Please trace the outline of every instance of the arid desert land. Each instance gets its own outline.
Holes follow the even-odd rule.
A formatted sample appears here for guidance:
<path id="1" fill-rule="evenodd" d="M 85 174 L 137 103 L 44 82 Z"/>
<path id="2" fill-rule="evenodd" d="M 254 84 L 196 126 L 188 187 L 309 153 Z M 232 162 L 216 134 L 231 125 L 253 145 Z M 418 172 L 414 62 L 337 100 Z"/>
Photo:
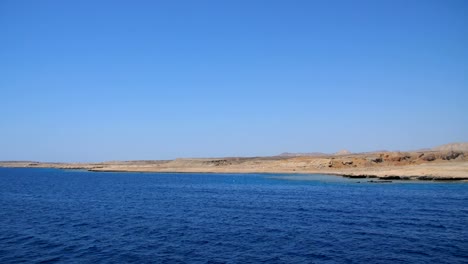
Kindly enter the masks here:
<path id="1" fill-rule="evenodd" d="M 81 169 L 102 172 L 177 172 L 184 173 L 188 172 L 211 173 L 283 173 L 326 174 L 339 175 L 354 178 L 376 178 L 386 180 L 433 180 L 437 181 L 452 180 L 468 181 L 468 152 L 442 149 L 438 150 L 415 151 L 409 152 L 379 152 L 352 154 L 347 153 L 327 154 L 314 153 L 308 154 L 296 154 L 286 153 L 282 155 L 267 157 L 237 157 L 215 158 L 180 158 L 172 160 L 148 160 L 126 161 L 115 161 L 92 163 L 57 163 L 26 161 L 6 161 L 0 162 L 0 167 L 56 168 L 63 169 Z"/>

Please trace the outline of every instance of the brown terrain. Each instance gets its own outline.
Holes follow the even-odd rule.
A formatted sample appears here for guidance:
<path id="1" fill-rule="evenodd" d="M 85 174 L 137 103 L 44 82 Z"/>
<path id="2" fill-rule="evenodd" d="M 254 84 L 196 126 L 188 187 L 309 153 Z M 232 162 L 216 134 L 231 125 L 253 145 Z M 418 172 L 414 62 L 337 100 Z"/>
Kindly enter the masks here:
<path id="1" fill-rule="evenodd" d="M 56 163 L 21 161 L 0 162 L 0 167 L 26 167 L 72 169 L 83 169 L 91 171 L 122 172 L 196 172 L 219 173 L 308 173 L 331 174 L 354 178 L 377 178 L 385 180 L 468 180 L 468 142 L 441 146 L 430 150 L 426 150 L 406 152 L 374 152 L 353 154 L 347 151 L 342 151 L 332 154 L 311 153 L 311 155 L 290 153 L 284 155 L 265 157 L 197 158 L 183 158 L 172 160 L 101 162 L 97 163 Z"/>

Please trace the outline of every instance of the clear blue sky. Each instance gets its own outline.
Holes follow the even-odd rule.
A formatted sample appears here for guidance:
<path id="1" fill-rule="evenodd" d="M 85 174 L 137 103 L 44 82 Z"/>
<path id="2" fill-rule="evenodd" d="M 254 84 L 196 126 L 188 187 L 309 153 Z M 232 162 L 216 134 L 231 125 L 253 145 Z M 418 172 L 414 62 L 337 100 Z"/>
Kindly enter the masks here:
<path id="1" fill-rule="evenodd" d="M 405 150 L 429 147 L 450 142 L 468 141 L 468 0 L 341 1 L 262 1 L 242 0 L 220 1 L 42 1 L 2 0 L 0 4 L 0 160 L 89 161 L 139 159 L 166 159 L 182 157 L 244 156 L 273 155 L 282 152 L 334 152 L 344 148 L 356 152 L 380 149 Z"/>

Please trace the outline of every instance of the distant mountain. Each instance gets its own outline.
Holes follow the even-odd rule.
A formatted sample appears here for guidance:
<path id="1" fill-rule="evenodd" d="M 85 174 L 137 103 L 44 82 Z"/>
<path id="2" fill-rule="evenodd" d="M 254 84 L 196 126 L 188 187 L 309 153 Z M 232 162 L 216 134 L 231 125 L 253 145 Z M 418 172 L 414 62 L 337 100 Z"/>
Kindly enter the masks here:
<path id="1" fill-rule="evenodd" d="M 418 152 L 422 152 L 433 151 L 433 149 L 429 148 L 423 148 L 414 150 L 411 151 Z"/>
<path id="2" fill-rule="evenodd" d="M 416 152 L 431 151 L 436 151 L 447 152 L 451 151 L 464 152 L 468 152 L 468 142 L 461 142 L 457 143 L 451 143 L 439 146 L 432 148 L 427 148 L 415 150 L 412 150 Z M 282 153 L 276 156 L 283 157 L 290 157 L 313 156 L 320 156 L 335 155 L 337 156 L 354 154 L 348 150 L 344 149 L 332 154 L 330 154 L 319 152 L 296 153 L 286 152 Z M 364 152 L 358 154 L 370 154 L 388 152 L 400 152 L 397 150 L 392 151 L 384 150 L 378 150 L 376 151 Z"/>
<path id="3" fill-rule="evenodd" d="M 468 142 L 462 142 L 460 143 L 451 143 L 439 146 L 432 148 L 432 150 L 439 151 L 453 151 L 468 152 Z"/>
<path id="4" fill-rule="evenodd" d="M 333 154 L 335 155 L 348 155 L 353 153 L 348 150 L 344 149 L 339 151 L 335 153 Z"/>
<path id="5" fill-rule="evenodd" d="M 288 157 L 292 157 L 309 156 L 322 156 L 327 155 L 329 154 L 317 152 L 301 153 L 295 153 L 285 152 L 278 155 L 279 156 Z"/>

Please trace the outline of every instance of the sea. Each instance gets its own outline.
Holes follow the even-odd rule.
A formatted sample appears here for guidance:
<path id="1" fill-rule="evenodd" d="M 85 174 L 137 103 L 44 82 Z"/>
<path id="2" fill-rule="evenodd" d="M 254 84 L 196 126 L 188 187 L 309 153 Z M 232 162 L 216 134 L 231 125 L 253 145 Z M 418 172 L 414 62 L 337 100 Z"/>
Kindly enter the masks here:
<path id="1" fill-rule="evenodd" d="M 398 181 L 382 183 L 371 182 L 367 179 L 351 179 L 327 175 L 162 173 L 114 173 L 34 168 L 0 168 L 0 263 L 404 263 L 468 263 L 468 183 L 453 182 Z"/>

